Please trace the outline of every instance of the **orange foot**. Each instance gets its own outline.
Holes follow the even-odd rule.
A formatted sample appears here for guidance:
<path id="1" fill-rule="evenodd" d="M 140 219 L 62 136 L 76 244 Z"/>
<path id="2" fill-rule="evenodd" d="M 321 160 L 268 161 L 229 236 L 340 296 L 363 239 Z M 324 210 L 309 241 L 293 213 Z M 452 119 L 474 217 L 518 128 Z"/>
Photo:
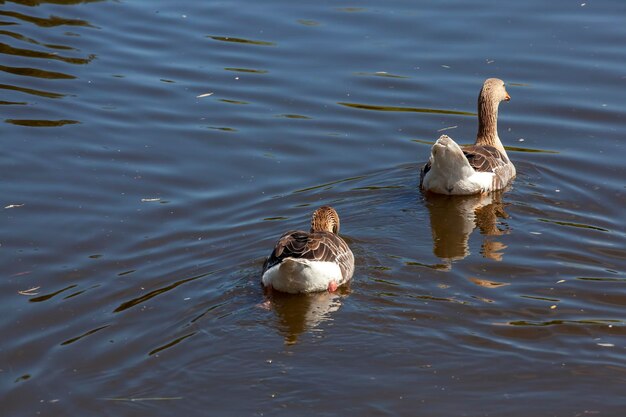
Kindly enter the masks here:
<path id="1" fill-rule="evenodd" d="M 333 280 L 334 281 L 330 281 L 328 285 L 328 292 L 332 292 L 331 293 L 336 291 L 338 287 L 337 283 Z"/>

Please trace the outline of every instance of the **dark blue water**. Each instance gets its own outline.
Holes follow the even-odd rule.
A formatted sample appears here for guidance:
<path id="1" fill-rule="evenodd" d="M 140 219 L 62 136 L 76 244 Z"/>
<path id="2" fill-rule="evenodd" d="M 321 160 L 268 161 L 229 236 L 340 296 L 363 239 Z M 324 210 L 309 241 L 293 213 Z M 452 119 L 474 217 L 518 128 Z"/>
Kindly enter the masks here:
<path id="1" fill-rule="evenodd" d="M 0 145 L 0 294 L 0 411 L 2 416 L 110 415 L 115 416 L 228 415 L 621 416 L 626 411 L 626 232 L 625 224 L 626 48 L 625 4 L 616 1 L 524 2 L 476 1 L 361 3 L 264 1 L 204 2 L 10 1 L 0 8 Z M 480 198 L 427 198 L 418 191 L 418 169 L 428 157 L 431 143 L 444 132 L 462 144 L 475 141 L 477 94 L 485 78 L 503 78 L 512 99 L 500 107 L 499 133 L 519 174 L 507 191 Z M 342 218 L 342 233 L 356 255 L 356 271 L 352 284 L 335 294 L 265 297 L 259 283 L 262 262 L 284 230 L 307 227 L 311 212 L 322 204 L 334 205 Z"/>

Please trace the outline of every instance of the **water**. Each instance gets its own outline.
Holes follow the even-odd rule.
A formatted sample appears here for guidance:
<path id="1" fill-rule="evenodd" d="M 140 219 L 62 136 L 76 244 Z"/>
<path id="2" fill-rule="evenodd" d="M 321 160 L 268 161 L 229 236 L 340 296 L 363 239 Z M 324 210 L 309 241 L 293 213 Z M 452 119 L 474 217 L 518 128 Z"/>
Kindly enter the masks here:
<path id="1" fill-rule="evenodd" d="M 624 164 L 626 3 L 603 1 L 541 2 L 291 2 L 276 0 L 268 2 L 74 2 L 5 2 L 0 13 L 0 81 L 2 118 L 0 255 L 1 281 L 0 407 L 3 416 L 64 415 L 235 415 L 622 416 L 626 409 L 626 328 L 625 169 Z M 482 198 L 425 198 L 418 190 L 418 168 L 427 158 L 431 142 L 444 132 L 462 143 L 472 143 L 476 131 L 475 101 L 482 82 L 489 77 L 502 77 L 513 100 L 500 108 L 499 131 L 519 174 L 506 192 Z M 307 226 L 311 212 L 324 203 L 336 207 L 342 219 L 342 233 L 355 253 L 357 264 L 353 284 L 335 294 L 265 297 L 259 283 L 263 260 L 282 231 Z"/>

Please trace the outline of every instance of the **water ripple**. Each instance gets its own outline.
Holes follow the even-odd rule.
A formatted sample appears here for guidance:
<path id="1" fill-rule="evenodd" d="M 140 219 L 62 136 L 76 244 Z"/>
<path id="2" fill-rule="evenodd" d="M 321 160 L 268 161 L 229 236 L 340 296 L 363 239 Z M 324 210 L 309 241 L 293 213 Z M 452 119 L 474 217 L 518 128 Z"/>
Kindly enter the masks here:
<path id="1" fill-rule="evenodd" d="M 364 110 L 369 110 L 387 112 L 408 112 L 425 113 L 440 114 L 455 115 L 472 116 L 476 116 L 476 113 L 460 111 L 436 109 L 422 108 L 409 107 L 391 106 L 383 106 L 363 104 L 356 103 L 342 102 L 338 102 L 337 104 L 348 107 L 353 108 Z"/>
<path id="2" fill-rule="evenodd" d="M 213 36 L 209 35 L 207 37 L 217 41 L 237 43 L 253 45 L 268 46 L 275 46 L 276 44 L 272 42 L 263 41 L 257 40 L 253 40 L 241 38 L 234 37 L 220 36 Z"/>
<path id="3" fill-rule="evenodd" d="M 58 72 L 48 71 L 40 69 L 32 68 L 24 68 L 12 67 L 0 65 L 0 71 L 2 71 L 13 74 L 23 76 L 50 79 L 73 79 L 77 77 L 70 75 Z"/>
<path id="4" fill-rule="evenodd" d="M 46 28 L 60 26 L 73 26 L 94 27 L 87 21 L 79 19 L 73 19 L 56 16 L 51 16 L 47 18 L 42 18 L 11 11 L 0 11 L 0 16 L 6 16 L 15 18 L 27 22 L 32 23 L 38 26 Z"/>
<path id="5" fill-rule="evenodd" d="M 30 49 L 16 48 L 4 43 L 0 43 L 0 53 L 10 55 L 30 58 L 34 58 L 56 60 L 71 64 L 82 65 L 88 64 L 96 57 L 94 54 L 90 55 L 86 58 L 75 58 L 62 56 L 56 53 L 44 52 L 32 50 Z"/>
<path id="6" fill-rule="evenodd" d="M 32 95 L 55 99 L 57 98 L 61 98 L 65 96 L 65 94 L 50 92 L 38 90 L 22 87 L 14 86 L 12 85 L 0 84 L 0 89 L 12 90 L 21 92 Z"/>
<path id="7" fill-rule="evenodd" d="M 20 126 L 35 127 L 58 127 L 67 125 L 77 124 L 81 122 L 74 120 L 42 120 L 10 119 L 5 119 L 5 122 L 11 124 Z"/>

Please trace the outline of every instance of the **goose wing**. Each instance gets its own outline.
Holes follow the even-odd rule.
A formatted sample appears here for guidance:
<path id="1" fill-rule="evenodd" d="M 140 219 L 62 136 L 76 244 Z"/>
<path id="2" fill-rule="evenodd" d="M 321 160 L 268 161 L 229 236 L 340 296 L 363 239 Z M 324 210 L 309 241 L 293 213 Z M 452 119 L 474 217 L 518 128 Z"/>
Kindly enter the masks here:
<path id="1" fill-rule="evenodd" d="M 288 258 L 296 258 L 324 262 L 333 262 L 338 264 L 344 277 L 348 279 L 352 276 L 354 269 L 354 258 L 352 253 L 345 241 L 335 234 L 328 232 L 318 232 L 310 233 L 302 231 L 289 231 L 282 235 L 276 244 L 273 251 L 264 263 L 263 274 L 268 269 Z"/>
<path id="2" fill-rule="evenodd" d="M 463 147 L 463 151 L 471 166 L 477 172 L 485 172 L 494 173 L 494 180 L 493 189 L 502 189 L 514 175 L 512 165 L 507 156 L 494 147 L 490 146 L 482 146 L 472 145 Z"/>
<path id="3" fill-rule="evenodd" d="M 473 145 L 464 147 L 463 146 L 463 151 L 471 166 L 478 172 L 493 172 L 497 169 L 508 164 L 509 164 L 509 159 L 496 148 L 491 146 L 477 146 Z"/>
<path id="4" fill-rule="evenodd" d="M 431 161 L 430 158 L 422 168 L 421 167 L 420 174 L 420 188 L 424 187 L 423 186 L 423 181 L 426 174 L 431 168 Z"/>

